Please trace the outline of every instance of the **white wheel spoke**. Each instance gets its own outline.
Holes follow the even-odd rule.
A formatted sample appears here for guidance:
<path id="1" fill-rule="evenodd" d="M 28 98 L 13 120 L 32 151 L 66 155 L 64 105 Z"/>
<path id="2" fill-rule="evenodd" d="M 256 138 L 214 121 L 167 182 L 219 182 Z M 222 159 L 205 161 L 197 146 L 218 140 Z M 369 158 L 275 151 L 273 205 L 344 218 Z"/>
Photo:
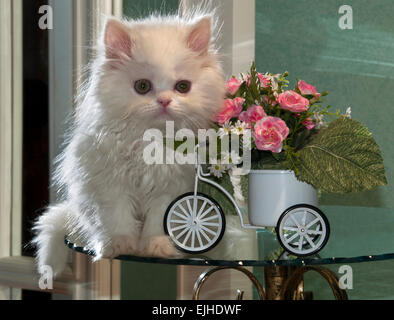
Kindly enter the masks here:
<path id="1" fill-rule="evenodd" d="M 199 231 L 209 243 L 211 240 L 208 235 L 203 231 L 205 230 L 199 229 Z"/>
<path id="2" fill-rule="evenodd" d="M 297 227 L 300 227 L 300 225 L 292 213 L 290 216 L 290 219 L 295 223 Z"/>
<path id="3" fill-rule="evenodd" d="M 184 220 L 172 220 L 169 222 L 173 223 L 177 223 L 184 224 L 188 223 Z"/>
<path id="4" fill-rule="evenodd" d="M 198 219 L 203 222 L 212 220 L 217 219 L 220 217 L 216 215 L 214 215 L 207 218 L 201 219 Z"/>
<path id="5" fill-rule="evenodd" d="M 304 236 L 302 235 L 301 234 L 298 244 L 298 248 L 301 252 L 302 248 L 303 240 Z"/>
<path id="6" fill-rule="evenodd" d="M 202 214 L 201 213 L 200 220 L 205 216 L 211 211 L 215 208 L 212 206 L 210 207 Z"/>
<path id="7" fill-rule="evenodd" d="M 179 217 L 185 220 L 188 220 L 188 217 L 183 215 L 182 214 L 175 211 L 173 211 L 173 215 L 174 214 Z"/>
<path id="8" fill-rule="evenodd" d="M 189 209 L 190 215 L 191 217 L 193 213 L 193 210 L 190 203 L 190 199 L 187 199 L 186 201 L 188 209 Z"/>
<path id="9" fill-rule="evenodd" d="M 194 248 L 195 244 L 195 231 L 193 228 L 192 232 L 191 241 L 191 247 Z"/>
<path id="10" fill-rule="evenodd" d="M 199 244 L 200 248 L 201 246 L 202 248 L 203 244 L 200 234 L 199 230 L 196 230 L 197 237 Z"/>
<path id="11" fill-rule="evenodd" d="M 217 227 L 221 225 L 218 223 L 203 222 L 201 222 L 201 225 L 208 226 L 213 226 Z"/>
<path id="12" fill-rule="evenodd" d="M 179 209 L 180 207 L 181 209 L 186 216 L 189 217 L 191 216 L 190 213 L 187 212 L 183 206 L 179 203 L 178 205 Z"/>
<path id="13" fill-rule="evenodd" d="M 185 230 L 184 230 L 177 235 L 176 237 L 177 241 L 181 236 L 182 238 L 183 233 L 184 234 L 189 230 L 191 230 L 187 228 L 187 224 L 185 227 Z"/>
<path id="14" fill-rule="evenodd" d="M 192 228 L 191 230 L 190 228 L 184 239 L 182 244 L 185 245 L 190 236 L 192 232 Z"/>
<path id="15" fill-rule="evenodd" d="M 309 234 L 321 235 L 323 232 L 324 231 L 314 230 L 307 230 L 306 233 Z"/>
<path id="16" fill-rule="evenodd" d="M 294 235 L 287 239 L 286 238 L 286 243 L 289 243 L 296 238 L 296 237 L 300 234 L 296 233 Z"/>
<path id="17" fill-rule="evenodd" d="M 315 219 L 307 225 L 306 224 L 305 228 L 308 229 L 319 221 L 320 221 L 320 218 L 318 217 Z"/>
<path id="18" fill-rule="evenodd" d="M 283 226 L 283 230 L 290 231 L 296 231 L 299 229 L 294 227 L 289 227 L 285 226 L 284 228 Z"/>
<path id="19" fill-rule="evenodd" d="M 303 214 L 302 221 L 302 226 L 305 226 L 306 220 L 306 215 L 307 213 L 305 209 Z"/>
<path id="20" fill-rule="evenodd" d="M 193 210 L 192 212 L 193 220 L 196 216 L 197 207 L 198 199 L 195 195 L 193 198 Z"/>
<path id="21" fill-rule="evenodd" d="M 315 245 L 310 237 L 306 234 L 305 233 L 305 237 L 308 242 L 311 246 L 313 248 L 315 248 Z"/>
<path id="22" fill-rule="evenodd" d="M 180 226 L 170 229 L 172 230 L 170 231 L 175 231 L 180 230 L 186 228 L 187 228 L 187 224 L 185 224 Z"/>
<path id="23" fill-rule="evenodd" d="M 201 225 L 201 228 L 211 234 L 215 236 L 216 234 L 216 233 L 208 228 L 204 227 L 206 226 Z"/>
<path id="24" fill-rule="evenodd" d="M 205 207 L 208 202 L 207 200 L 204 200 L 203 204 L 202 204 L 196 217 L 199 218 L 201 214 L 205 208 Z"/>

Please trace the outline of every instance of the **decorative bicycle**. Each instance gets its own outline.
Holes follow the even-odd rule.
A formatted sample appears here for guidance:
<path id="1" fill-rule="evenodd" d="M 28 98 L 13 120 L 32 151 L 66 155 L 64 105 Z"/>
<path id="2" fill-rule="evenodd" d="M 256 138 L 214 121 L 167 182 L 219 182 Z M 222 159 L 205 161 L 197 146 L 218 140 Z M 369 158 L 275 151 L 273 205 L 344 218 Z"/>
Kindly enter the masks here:
<path id="1" fill-rule="evenodd" d="M 312 186 L 297 180 L 293 172 L 277 170 L 252 170 L 249 174 L 249 201 L 248 212 L 250 224 L 245 224 L 242 212 L 236 201 L 229 192 L 213 180 L 207 178 L 211 173 L 204 173 L 202 167 L 198 162 L 198 156 L 196 156 L 196 171 L 194 191 L 183 194 L 171 202 L 166 211 L 164 218 L 164 231 L 172 240 L 177 248 L 183 252 L 195 254 L 205 252 L 215 247 L 223 237 L 226 225 L 225 216 L 222 209 L 216 200 L 207 195 L 197 191 L 199 181 L 205 182 L 217 188 L 227 196 L 235 208 L 243 228 L 263 229 L 267 227 L 275 227 L 278 239 L 282 247 L 290 253 L 299 256 L 306 256 L 314 254 L 321 250 L 328 241 L 330 230 L 328 219 L 317 206 L 317 192 Z M 199 146 L 195 148 L 197 154 Z"/>

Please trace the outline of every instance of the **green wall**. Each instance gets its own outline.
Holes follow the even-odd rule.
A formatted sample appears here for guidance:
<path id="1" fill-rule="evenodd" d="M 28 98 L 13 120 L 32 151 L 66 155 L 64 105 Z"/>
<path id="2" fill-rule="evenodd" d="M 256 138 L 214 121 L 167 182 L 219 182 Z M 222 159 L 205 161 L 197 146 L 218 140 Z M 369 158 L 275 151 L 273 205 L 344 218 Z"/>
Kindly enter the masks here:
<path id="1" fill-rule="evenodd" d="M 137 19 L 135 18 L 143 18 L 153 13 L 160 13 L 164 14 L 171 13 L 171 14 L 177 12 L 179 0 L 123 0 L 123 13 L 125 17 Z"/>
<path id="2" fill-rule="evenodd" d="M 134 262 L 122 262 L 121 271 L 122 282 L 121 285 L 121 299 L 145 299 L 149 300 L 160 299 L 176 299 L 176 266 L 170 265 L 153 264 Z M 178 0 L 124 0 L 123 3 L 124 16 L 130 18 L 138 18 L 145 17 L 154 12 L 167 13 L 175 13 L 178 7 Z"/>
<path id="3" fill-rule="evenodd" d="M 327 90 L 329 94 L 325 100 L 334 109 L 340 109 L 343 113 L 349 105 L 352 109 L 352 117 L 361 122 L 370 129 L 381 148 L 387 173 L 388 185 L 371 191 L 348 195 L 323 194 L 319 203 L 329 218 L 332 228 L 331 238 L 328 244 L 339 255 L 352 252 L 356 254 L 367 251 L 371 254 L 387 252 L 394 252 L 394 199 L 393 195 L 394 149 L 392 124 L 394 112 L 394 9 L 392 0 L 350 0 L 346 1 L 330 0 L 321 1 L 311 0 L 256 0 L 256 63 L 259 71 L 278 73 L 289 71 L 292 87 L 295 83 L 295 77 L 314 84 L 320 92 Z M 350 298 L 365 299 L 382 298 L 394 298 L 394 275 L 393 262 L 378 262 L 372 263 L 353 264 L 354 288 L 348 292 Z M 353 10 L 353 30 L 341 30 L 337 22 L 342 15 L 337 12 L 342 4 L 350 5 Z M 321 288 L 322 282 L 312 275 L 312 286 Z M 319 293 L 320 298 L 330 298 L 329 290 L 322 289 Z M 331 266 L 336 273 L 340 266 Z M 346 236 L 346 229 L 350 230 Z"/>

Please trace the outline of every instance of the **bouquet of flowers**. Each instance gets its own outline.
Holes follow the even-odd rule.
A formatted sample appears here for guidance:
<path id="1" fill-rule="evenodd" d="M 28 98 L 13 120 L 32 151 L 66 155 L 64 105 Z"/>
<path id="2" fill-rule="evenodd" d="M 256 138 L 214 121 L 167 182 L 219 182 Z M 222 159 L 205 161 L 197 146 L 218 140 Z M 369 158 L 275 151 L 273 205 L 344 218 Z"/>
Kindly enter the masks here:
<path id="1" fill-rule="evenodd" d="M 327 92 L 319 93 L 316 87 L 302 80 L 298 80 L 293 89 L 289 89 L 288 73 L 280 74 L 258 73 L 254 63 L 247 74 L 241 74 L 240 78 L 232 77 L 227 83 L 227 95 L 222 108 L 215 118 L 220 139 L 227 135 L 236 134 L 242 138 L 246 128 L 251 130 L 251 136 L 243 145 L 250 149 L 252 156 L 252 169 L 282 169 L 293 170 L 299 180 L 309 183 L 318 189 L 327 192 L 341 193 L 356 192 L 387 184 L 382 156 L 377 144 L 366 127 L 351 118 L 349 107 L 345 114 L 330 111 L 330 106 L 324 106 L 323 99 Z M 222 165 L 218 162 L 210 167 L 211 172 L 217 177 L 225 176 L 229 165 Z"/>

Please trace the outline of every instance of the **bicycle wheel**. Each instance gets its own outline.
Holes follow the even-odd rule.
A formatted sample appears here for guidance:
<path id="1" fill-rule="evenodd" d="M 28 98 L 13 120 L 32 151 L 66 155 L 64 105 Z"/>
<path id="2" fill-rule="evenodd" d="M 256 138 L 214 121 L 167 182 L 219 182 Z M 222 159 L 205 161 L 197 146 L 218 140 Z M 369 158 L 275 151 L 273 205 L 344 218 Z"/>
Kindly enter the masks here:
<path id="1" fill-rule="evenodd" d="M 176 247 L 180 250 L 187 253 L 200 253 L 208 251 L 217 245 L 223 236 L 225 229 L 225 218 L 222 210 L 219 204 L 213 199 L 205 194 L 199 193 L 195 196 L 193 192 L 189 192 L 182 195 L 175 199 L 169 206 L 166 211 L 164 218 L 164 230 L 166 234 L 170 236 Z"/>
<path id="2" fill-rule="evenodd" d="M 299 256 L 305 256 L 315 254 L 323 248 L 327 242 L 330 234 L 330 229 L 328 220 L 321 210 L 313 206 L 305 204 L 300 204 L 289 208 L 280 216 L 277 226 L 277 236 L 279 241 L 283 248 L 292 254 Z"/>

